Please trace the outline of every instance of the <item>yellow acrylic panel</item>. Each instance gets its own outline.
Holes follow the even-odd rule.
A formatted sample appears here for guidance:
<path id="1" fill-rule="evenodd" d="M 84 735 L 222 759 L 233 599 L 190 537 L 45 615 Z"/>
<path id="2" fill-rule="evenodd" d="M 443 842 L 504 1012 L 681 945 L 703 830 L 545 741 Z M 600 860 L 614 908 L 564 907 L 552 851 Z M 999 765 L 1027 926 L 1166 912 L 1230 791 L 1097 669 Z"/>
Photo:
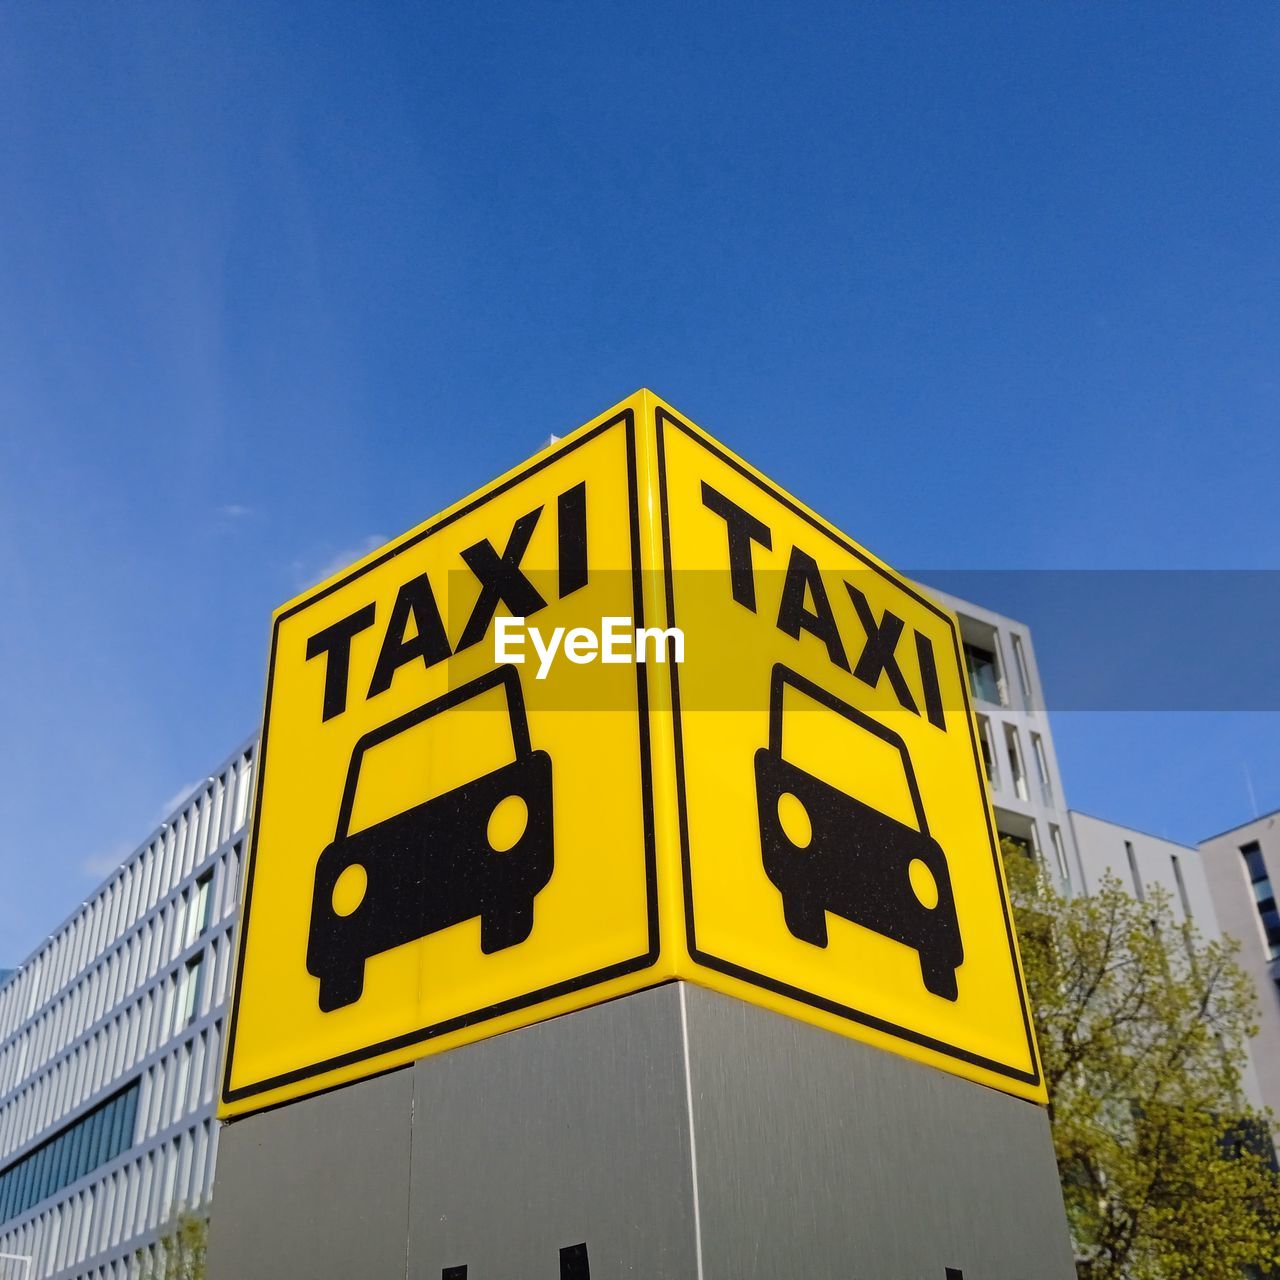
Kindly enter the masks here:
<path id="1" fill-rule="evenodd" d="M 665 405 L 654 402 L 668 623 L 687 633 L 685 662 L 672 670 L 685 931 L 690 975 L 711 986 L 1034 1100 L 1045 1098 L 968 694 L 957 623 L 946 610 Z"/>
<path id="2" fill-rule="evenodd" d="M 643 984 L 635 975 L 657 962 L 657 903 L 643 666 L 557 664 L 539 681 L 534 667 L 495 663 L 492 622 L 468 637 L 468 626 L 493 606 L 480 597 L 514 565 L 546 602 L 529 616 L 545 628 L 608 616 L 641 616 L 640 519 L 634 416 L 624 408 L 581 430 L 509 476 L 279 610 L 275 618 L 222 1114 L 259 1109 Z"/>

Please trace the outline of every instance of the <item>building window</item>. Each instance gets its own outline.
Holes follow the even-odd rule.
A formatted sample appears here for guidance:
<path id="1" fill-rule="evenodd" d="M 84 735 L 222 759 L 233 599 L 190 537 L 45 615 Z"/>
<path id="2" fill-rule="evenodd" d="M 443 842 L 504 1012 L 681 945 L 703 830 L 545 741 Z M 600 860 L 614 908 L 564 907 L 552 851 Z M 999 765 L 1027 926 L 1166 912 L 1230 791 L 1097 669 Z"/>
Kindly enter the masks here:
<path id="1" fill-rule="evenodd" d="M 1023 763 L 1020 742 L 1016 727 L 1006 724 L 1005 729 L 1006 749 L 1014 791 L 1017 797 L 1025 801 L 1029 799 L 1028 785 Z"/>
<path id="2" fill-rule="evenodd" d="M 1003 703 L 999 673 L 994 652 L 966 642 L 963 647 L 972 696 L 978 700 L 998 705 Z"/>
<path id="3" fill-rule="evenodd" d="M 1244 858 L 1250 881 L 1255 884 L 1268 880 L 1268 874 L 1259 843 L 1255 841 L 1241 847 L 1241 852 Z"/>
<path id="4" fill-rule="evenodd" d="M 1071 880 L 1069 866 L 1062 834 L 1058 826 L 1050 823 L 1050 833 L 1055 855 L 1063 885 L 1069 892 L 1071 888 Z"/>
<path id="5" fill-rule="evenodd" d="M 1031 841 L 1027 838 L 1015 835 L 1005 831 L 998 832 L 1000 842 L 1003 846 L 1007 842 L 1030 861 L 1035 862 L 1036 856 Z"/>
<path id="6" fill-rule="evenodd" d="M 1033 732 L 1031 736 L 1032 747 L 1037 769 L 1041 798 L 1044 804 L 1050 806 L 1054 805 L 1054 799 L 1046 753 L 1041 735 Z"/>
<path id="7" fill-rule="evenodd" d="M 27 1012 L 28 1018 L 34 1013 L 40 1002 L 40 979 L 42 971 L 43 959 L 39 958 L 32 963 L 31 968 L 26 971 L 30 988 L 30 1000 Z"/>
<path id="8" fill-rule="evenodd" d="M 1016 632 L 1012 636 L 1012 644 L 1024 705 L 1029 709 L 1033 708 L 1032 688 L 1028 665 L 1021 637 Z"/>
<path id="9" fill-rule="evenodd" d="M 1171 854 L 1172 868 L 1179 896 L 1183 910 L 1185 922 L 1189 923 L 1193 922 L 1193 913 L 1179 857 L 1175 854 Z"/>
<path id="10" fill-rule="evenodd" d="M 1140 875 L 1133 843 L 1127 840 L 1124 843 L 1127 860 L 1137 899 L 1141 902 L 1145 902 L 1145 892 L 1142 880 Z"/>
<path id="11" fill-rule="evenodd" d="M 1273 888 L 1259 843 L 1253 840 L 1240 848 L 1252 888 L 1266 943 L 1270 961 L 1280 959 L 1280 913 L 1278 909 Z"/>
<path id="12" fill-rule="evenodd" d="M 1266 1122 L 1260 1119 L 1236 1122 L 1228 1128 L 1221 1142 L 1221 1150 L 1230 1159 L 1238 1159 L 1247 1154 L 1260 1158 L 1267 1163 L 1273 1173 L 1280 1172 L 1280 1166 L 1277 1162 L 1275 1149 L 1271 1132 Z M 1261 1273 L 1251 1268 L 1246 1268 L 1246 1275 L 1261 1277 Z"/>
<path id="13" fill-rule="evenodd" d="M 993 788 L 998 788 L 999 784 L 997 778 L 995 763 L 995 757 L 991 744 L 991 730 L 989 718 L 979 715 L 977 719 L 979 741 L 985 772 L 989 785 Z"/>
<path id="14" fill-rule="evenodd" d="M 183 971 L 179 983 L 175 1025 L 175 1032 L 181 1030 L 190 1024 L 198 1014 L 202 984 L 203 952 L 188 962 Z"/>
<path id="15" fill-rule="evenodd" d="M 210 922 L 212 899 L 211 890 L 213 873 L 212 869 L 201 876 L 193 887 L 187 907 L 186 927 L 183 947 L 189 946 L 206 930 Z"/>
<path id="16" fill-rule="evenodd" d="M 123 1153 L 133 1144 L 140 1087 L 136 1080 L 45 1141 L 0 1173 L 0 1223 L 17 1217 Z"/>

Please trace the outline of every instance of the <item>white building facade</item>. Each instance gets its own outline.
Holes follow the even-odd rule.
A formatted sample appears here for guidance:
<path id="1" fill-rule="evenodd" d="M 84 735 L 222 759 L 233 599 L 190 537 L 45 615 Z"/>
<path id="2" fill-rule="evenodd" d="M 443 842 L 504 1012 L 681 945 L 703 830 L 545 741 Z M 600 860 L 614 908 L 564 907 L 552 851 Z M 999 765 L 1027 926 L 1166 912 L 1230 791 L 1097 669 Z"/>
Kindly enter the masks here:
<path id="1" fill-rule="evenodd" d="M 139 1273 L 162 1227 L 179 1209 L 204 1207 L 211 1191 L 216 1151 L 216 1104 L 223 1018 L 232 971 L 243 840 L 249 814 L 254 752 L 252 742 L 237 752 L 181 805 L 21 966 L 0 983 L 0 1251 L 15 1277 L 114 1280 Z"/>
<path id="2" fill-rule="evenodd" d="M 1083 873 L 1073 838 L 1046 705 L 1029 629 L 1020 622 L 930 588 L 924 587 L 958 616 L 980 744 L 998 831 L 1040 862 L 1064 893 L 1083 891 Z"/>
<path id="3" fill-rule="evenodd" d="M 1093 892 L 1105 876 L 1111 875 L 1139 901 L 1145 901 L 1158 886 L 1170 897 L 1176 922 L 1193 924 L 1206 939 L 1220 939 L 1222 934 L 1201 855 L 1197 849 L 1073 810 L 1070 818 L 1084 878 L 1083 891 Z"/>
<path id="4" fill-rule="evenodd" d="M 1199 846 L 1217 915 L 1223 929 L 1240 941 L 1240 963 L 1253 979 L 1259 1002 L 1259 1032 L 1253 1043 L 1253 1056 L 1263 1103 L 1280 1116 L 1280 908 L 1277 904 L 1277 893 L 1280 889 L 1280 811 L 1262 816 L 1246 824 L 1201 842 Z"/>
<path id="5" fill-rule="evenodd" d="M 1201 850 L 1072 810 L 1070 815 L 1075 842 L 1081 861 L 1085 894 L 1095 891 L 1105 876 L 1112 876 L 1139 901 L 1146 901 L 1158 887 L 1168 896 L 1175 919 L 1180 924 L 1191 925 L 1203 939 L 1219 941 L 1232 933 L 1220 916 L 1210 882 L 1207 865 Z M 1266 1058 L 1265 1043 L 1256 1038 L 1248 1045 L 1249 1053 L 1242 1080 L 1245 1096 L 1254 1108 L 1268 1104 L 1261 1082 Z"/>

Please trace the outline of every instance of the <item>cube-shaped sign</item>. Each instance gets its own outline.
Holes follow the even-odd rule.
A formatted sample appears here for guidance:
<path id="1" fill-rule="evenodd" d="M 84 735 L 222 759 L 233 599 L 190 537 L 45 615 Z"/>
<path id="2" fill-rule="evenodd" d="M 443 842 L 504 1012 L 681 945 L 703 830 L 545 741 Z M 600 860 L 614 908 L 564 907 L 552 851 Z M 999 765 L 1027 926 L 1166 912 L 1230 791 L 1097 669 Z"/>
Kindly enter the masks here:
<path id="1" fill-rule="evenodd" d="M 1033 1100 L 1045 1098 L 968 694 L 957 623 L 942 607 L 652 395 L 642 391 L 474 495 L 281 608 L 275 615 L 221 1114 L 227 1117 L 283 1102 L 461 1044 L 677 977 L 703 984 Z"/>

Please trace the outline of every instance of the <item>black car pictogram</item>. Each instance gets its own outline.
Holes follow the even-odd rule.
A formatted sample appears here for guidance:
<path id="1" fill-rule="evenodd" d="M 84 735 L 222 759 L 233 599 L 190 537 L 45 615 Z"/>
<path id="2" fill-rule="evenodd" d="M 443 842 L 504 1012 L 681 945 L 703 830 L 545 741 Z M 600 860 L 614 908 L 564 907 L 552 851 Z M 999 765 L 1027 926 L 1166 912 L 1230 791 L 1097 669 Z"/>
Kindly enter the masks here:
<path id="1" fill-rule="evenodd" d="M 756 751 L 755 768 L 764 870 L 781 894 L 786 924 L 794 937 L 823 948 L 828 942 L 826 911 L 917 950 L 925 989 L 949 1001 L 958 998 L 956 973 L 964 954 L 946 858 L 938 842 L 931 837 L 908 750 L 898 734 L 779 663 L 772 669 L 769 746 Z M 788 685 L 883 741 L 898 753 L 916 817 L 917 830 L 789 762 L 782 754 L 783 692 Z M 806 818 L 798 842 L 787 835 L 781 806 L 799 803 Z M 923 864 L 913 874 L 912 863 Z"/>
<path id="2" fill-rule="evenodd" d="M 525 941 L 533 927 L 534 900 L 551 878 L 554 862 L 551 759 L 546 752 L 532 750 L 517 669 L 506 664 L 366 734 L 355 744 L 349 766 L 334 840 L 323 850 L 316 865 L 306 969 L 320 980 L 319 1006 L 326 1013 L 356 1002 L 363 992 L 365 963 L 370 957 L 479 916 L 481 949 L 486 955 Z M 349 829 L 362 766 L 369 750 L 496 687 L 504 689 L 516 759 L 446 792 L 352 834 Z M 524 807 L 524 822 L 512 844 L 497 849 L 489 842 L 490 819 L 503 802 Z M 364 872 L 364 893 L 353 910 L 341 915 L 333 899 L 340 878 L 352 867 Z"/>

